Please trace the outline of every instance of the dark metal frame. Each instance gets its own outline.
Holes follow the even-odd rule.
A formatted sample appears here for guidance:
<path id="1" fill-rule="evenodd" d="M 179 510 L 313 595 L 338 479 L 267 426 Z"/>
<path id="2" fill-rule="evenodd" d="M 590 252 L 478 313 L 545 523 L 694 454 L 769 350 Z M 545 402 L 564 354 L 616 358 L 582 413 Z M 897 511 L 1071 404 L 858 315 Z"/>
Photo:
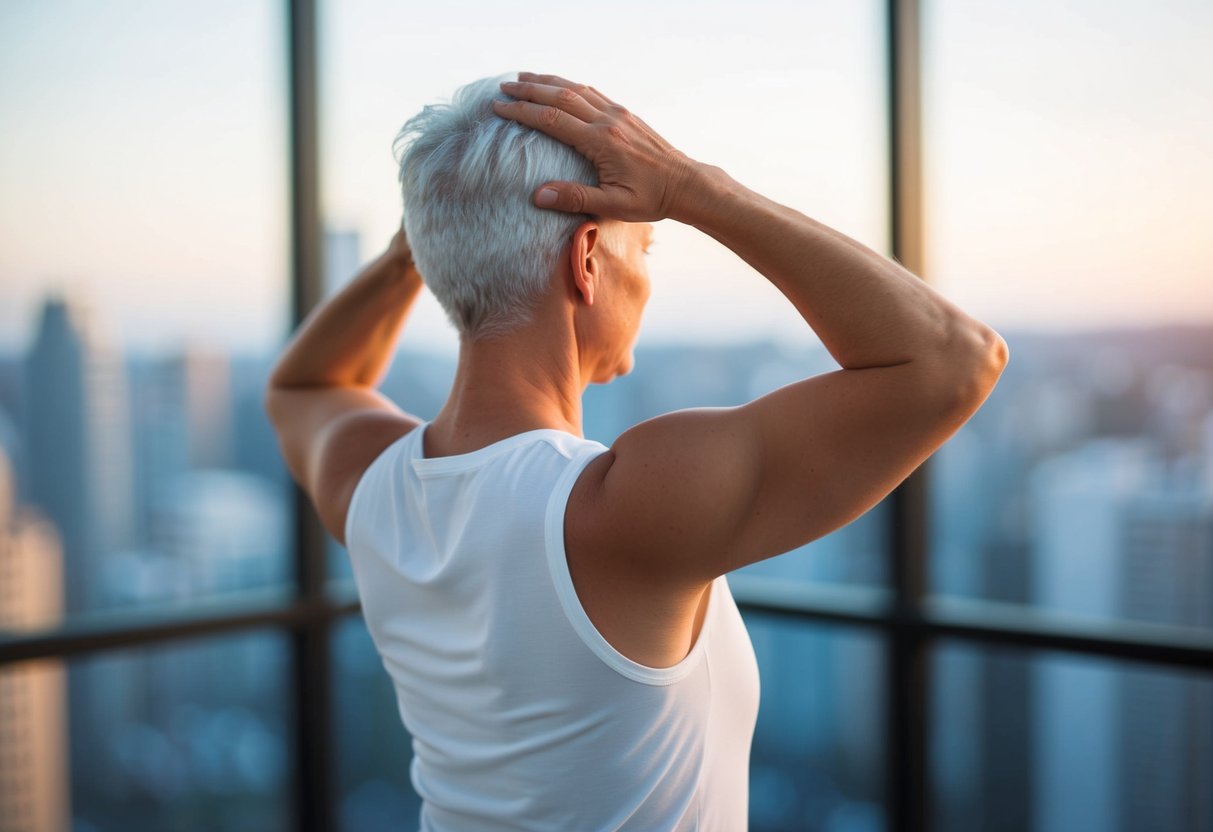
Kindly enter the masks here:
<path id="1" fill-rule="evenodd" d="M 891 830 L 921 832 L 930 828 L 928 769 L 929 650 L 944 641 L 1100 656 L 1213 674 L 1213 633 L 1158 625 L 1080 620 L 1013 605 L 926 596 L 928 463 L 921 467 L 889 497 L 888 589 L 799 586 L 747 576 L 732 576 L 730 582 L 740 606 L 748 613 L 791 617 L 798 621 L 867 628 L 881 634 L 887 654 L 886 729 L 886 790 Z M 336 828 L 332 751 L 331 636 L 335 621 L 360 610 L 353 588 L 326 586 L 325 533 L 302 492 L 295 490 L 294 591 L 267 591 L 194 604 L 188 609 L 143 610 L 83 616 L 54 631 L 0 638 L 0 665 L 39 658 L 68 656 L 270 628 L 291 634 L 294 660 L 294 811 L 298 830 L 322 832 Z M 292 314 L 298 324 L 323 294 L 319 182 L 316 0 L 289 0 L 292 261 Z M 924 274 L 921 189 L 919 0 L 886 0 L 891 254 L 915 274 Z"/>

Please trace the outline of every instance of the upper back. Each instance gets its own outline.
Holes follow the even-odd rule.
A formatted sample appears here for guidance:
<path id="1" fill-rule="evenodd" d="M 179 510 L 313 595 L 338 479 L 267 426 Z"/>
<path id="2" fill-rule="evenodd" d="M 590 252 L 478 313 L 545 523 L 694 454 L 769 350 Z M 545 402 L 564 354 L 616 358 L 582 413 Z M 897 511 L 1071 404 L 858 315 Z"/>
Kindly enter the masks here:
<path id="1" fill-rule="evenodd" d="M 397 441 L 372 463 L 355 489 L 347 520 L 346 537 L 368 627 L 396 688 L 402 717 L 416 741 L 412 777 L 433 828 L 493 828 L 499 822 L 536 828 L 692 828 L 706 816 L 729 816 L 722 828 L 744 824 L 748 752 L 757 706 L 757 672 L 748 638 L 723 578 L 713 584 L 708 614 L 693 650 L 671 667 L 650 667 L 624 657 L 600 634 L 581 605 L 568 568 L 564 532 L 567 498 L 586 466 L 605 452 L 604 446 L 555 430 L 529 431 L 464 455 L 426 459 L 421 452 L 424 426 Z M 705 756 L 709 739 L 738 753 Z"/>

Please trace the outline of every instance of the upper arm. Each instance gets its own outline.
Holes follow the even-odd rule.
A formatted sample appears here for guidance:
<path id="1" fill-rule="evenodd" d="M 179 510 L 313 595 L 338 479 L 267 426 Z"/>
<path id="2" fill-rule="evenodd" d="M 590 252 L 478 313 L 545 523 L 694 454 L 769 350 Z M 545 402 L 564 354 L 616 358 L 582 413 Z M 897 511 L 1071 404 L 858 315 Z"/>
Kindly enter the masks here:
<path id="1" fill-rule="evenodd" d="M 284 458 L 293 478 L 309 496 L 326 530 L 343 546 L 346 515 L 355 486 L 372 461 L 393 442 L 419 425 L 418 419 L 402 411 L 383 395 L 370 388 L 334 387 L 307 389 L 272 388 L 266 393 L 265 407 L 276 432 Z"/>
<path id="2" fill-rule="evenodd" d="M 741 407 L 679 411 L 639 424 L 621 436 L 613 448 L 615 459 L 599 485 L 601 505 L 611 517 L 610 527 L 628 529 L 628 548 L 645 561 L 644 571 L 662 570 L 669 578 L 701 582 L 754 562 L 794 549 L 852 522 L 884 498 L 965 423 L 992 389 L 992 381 L 910 362 L 902 365 L 823 373 L 775 391 Z"/>

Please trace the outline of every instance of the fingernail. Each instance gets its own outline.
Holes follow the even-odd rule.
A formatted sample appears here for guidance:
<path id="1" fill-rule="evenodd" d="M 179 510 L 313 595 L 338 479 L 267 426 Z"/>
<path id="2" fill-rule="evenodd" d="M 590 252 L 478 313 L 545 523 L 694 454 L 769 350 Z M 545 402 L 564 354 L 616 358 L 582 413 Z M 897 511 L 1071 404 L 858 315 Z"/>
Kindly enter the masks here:
<path id="1" fill-rule="evenodd" d="M 549 188 L 543 188 L 538 193 L 536 201 L 537 205 L 541 207 L 550 207 L 556 204 L 558 195 L 556 190 Z"/>

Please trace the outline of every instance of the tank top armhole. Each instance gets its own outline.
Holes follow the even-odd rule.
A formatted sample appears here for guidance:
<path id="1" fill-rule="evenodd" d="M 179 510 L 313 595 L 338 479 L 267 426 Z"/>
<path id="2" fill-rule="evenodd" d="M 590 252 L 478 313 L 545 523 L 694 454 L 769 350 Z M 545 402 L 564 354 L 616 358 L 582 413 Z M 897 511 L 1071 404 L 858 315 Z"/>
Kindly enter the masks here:
<path id="1" fill-rule="evenodd" d="M 361 502 L 360 497 L 369 487 L 369 483 L 375 478 L 377 469 L 387 464 L 387 460 L 394 457 L 400 452 L 400 448 L 408 442 L 419 430 L 418 426 L 399 437 L 382 450 L 370 463 L 360 476 L 351 495 L 347 510 L 343 529 L 346 552 L 350 551 L 352 539 L 352 533 L 356 528 L 355 517 L 357 509 Z"/>
<path id="2" fill-rule="evenodd" d="M 564 538 L 564 522 L 567 503 L 574 486 L 585 467 L 605 450 L 598 447 L 573 459 L 558 479 L 547 505 L 545 524 L 545 546 L 550 576 L 565 618 L 584 644 L 589 649 L 610 668 L 626 678 L 646 685 L 663 686 L 678 682 L 694 670 L 705 653 L 711 630 L 722 602 L 720 585 L 725 580 L 723 575 L 713 582 L 703 625 L 696 641 L 687 656 L 674 665 L 663 668 L 650 667 L 631 660 L 616 650 L 599 632 L 582 606 L 575 589 L 568 566 Z"/>

